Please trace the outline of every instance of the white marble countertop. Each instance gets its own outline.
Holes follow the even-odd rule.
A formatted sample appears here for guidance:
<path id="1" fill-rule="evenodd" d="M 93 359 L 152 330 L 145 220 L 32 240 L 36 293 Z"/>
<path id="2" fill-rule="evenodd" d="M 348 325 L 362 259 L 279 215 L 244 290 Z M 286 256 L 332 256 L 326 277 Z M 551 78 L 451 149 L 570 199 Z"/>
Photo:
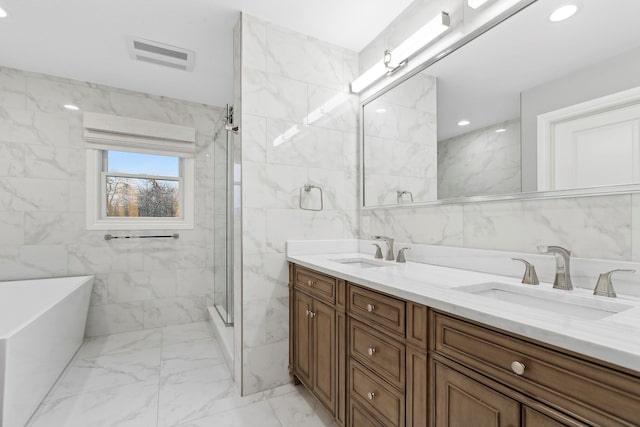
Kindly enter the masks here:
<path id="1" fill-rule="evenodd" d="M 601 301 L 605 304 L 612 302 L 631 305 L 631 309 L 596 320 L 588 320 L 543 309 L 533 308 L 520 304 L 505 302 L 455 289 L 464 286 L 493 282 L 530 288 L 534 287 L 521 284 L 520 280 L 510 277 L 413 262 L 402 264 L 384 261 L 385 265 L 380 267 L 362 267 L 351 264 L 342 264 L 336 261 L 349 258 L 362 258 L 374 261 L 372 255 L 355 252 L 338 252 L 326 250 L 327 253 L 306 254 L 302 252 L 288 251 L 287 258 L 290 262 L 382 292 L 419 303 L 446 312 L 569 350 L 640 372 L 640 298 L 619 296 L 618 298 L 595 297 L 586 289 L 575 289 L 571 291 L 555 290 L 548 282 L 534 288 L 545 293 L 566 293 L 591 299 L 597 304 Z"/>

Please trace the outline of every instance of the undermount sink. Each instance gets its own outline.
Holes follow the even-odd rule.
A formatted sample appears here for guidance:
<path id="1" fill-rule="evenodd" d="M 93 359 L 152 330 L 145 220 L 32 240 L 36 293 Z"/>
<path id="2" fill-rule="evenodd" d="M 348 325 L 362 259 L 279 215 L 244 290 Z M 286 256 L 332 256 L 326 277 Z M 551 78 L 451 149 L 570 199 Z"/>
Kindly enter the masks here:
<path id="1" fill-rule="evenodd" d="M 384 262 L 366 258 L 358 257 L 353 258 L 348 258 L 332 259 L 331 261 L 341 264 L 346 265 L 362 268 L 368 268 L 383 267 L 387 265 Z"/>
<path id="2" fill-rule="evenodd" d="M 600 320 L 621 312 L 635 307 L 636 306 L 589 295 L 578 295 L 563 291 L 535 287 L 528 285 L 513 285 L 496 282 L 490 282 L 456 288 L 457 290 L 504 302 L 522 305 L 527 307 L 588 320 Z"/>

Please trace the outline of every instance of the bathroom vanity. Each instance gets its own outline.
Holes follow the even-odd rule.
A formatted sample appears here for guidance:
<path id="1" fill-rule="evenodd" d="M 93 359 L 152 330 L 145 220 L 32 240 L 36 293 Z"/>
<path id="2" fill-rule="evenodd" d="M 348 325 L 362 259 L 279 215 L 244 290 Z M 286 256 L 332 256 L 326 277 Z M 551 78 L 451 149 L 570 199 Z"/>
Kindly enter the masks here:
<path id="1" fill-rule="evenodd" d="M 372 255 L 335 253 L 289 256 L 290 324 L 290 374 L 303 383 L 343 426 L 461 426 L 465 425 L 502 426 L 640 426 L 640 328 L 632 323 L 640 307 L 640 300 L 614 301 L 624 313 L 614 314 L 608 298 L 594 297 L 595 305 L 587 305 L 587 312 L 567 315 L 505 302 L 477 289 L 501 290 L 527 286 L 512 278 L 417 263 L 402 265 L 374 260 Z M 555 292 L 542 285 L 539 292 Z M 582 293 L 575 298 L 588 298 Z"/>

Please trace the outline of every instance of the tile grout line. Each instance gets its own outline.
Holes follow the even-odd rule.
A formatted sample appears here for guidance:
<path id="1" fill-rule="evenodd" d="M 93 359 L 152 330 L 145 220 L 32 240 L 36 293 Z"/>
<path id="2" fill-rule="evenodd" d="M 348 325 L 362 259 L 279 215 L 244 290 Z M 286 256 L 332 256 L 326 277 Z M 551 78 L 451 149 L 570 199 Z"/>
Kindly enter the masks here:
<path id="1" fill-rule="evenodd" d="M 284 426 L 283 422 L 278 415 L 277 411 L 276 411 L 271 402 L 271 398 L 265 396 L 266 400 L 267 403 L 273 412 L 281 427 L 285 427 Z"/>

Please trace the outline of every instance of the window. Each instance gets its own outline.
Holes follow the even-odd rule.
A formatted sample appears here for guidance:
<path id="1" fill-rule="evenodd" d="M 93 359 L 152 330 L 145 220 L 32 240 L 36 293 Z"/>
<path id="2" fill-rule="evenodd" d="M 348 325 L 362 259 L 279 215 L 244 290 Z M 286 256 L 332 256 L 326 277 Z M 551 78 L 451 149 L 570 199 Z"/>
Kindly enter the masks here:
<path id="1" fill-rule="evenodd" d="M 104 151 L 103 156 L 102 188 L 104 192 L 102 196 L 104 205 L 103 210 L 103 216 L 110 217 L 180 218 L 181 195 L 180 158 L 173 156 L 165 156 L 115 151 Z"/>
<path id="2" fill-rule="evenodd" d="M 193 229 L 194 175 L 193 144 L 187 145 L 181 140 L 173 141 L 168 137 L 175 133 L 175 126 L 102 115 L 90 115 L 88 120 L 85 112 L 85 138 L 87 142 L 87 228 L 97 230 Z M 162 137 L 143 135 L 142 131 L 160 133 Z M 100 126 L 113 127 L 115 122 L 117 129 L 101 129 Z M 181 133 L 184 128 L 177 127 Z"/>

